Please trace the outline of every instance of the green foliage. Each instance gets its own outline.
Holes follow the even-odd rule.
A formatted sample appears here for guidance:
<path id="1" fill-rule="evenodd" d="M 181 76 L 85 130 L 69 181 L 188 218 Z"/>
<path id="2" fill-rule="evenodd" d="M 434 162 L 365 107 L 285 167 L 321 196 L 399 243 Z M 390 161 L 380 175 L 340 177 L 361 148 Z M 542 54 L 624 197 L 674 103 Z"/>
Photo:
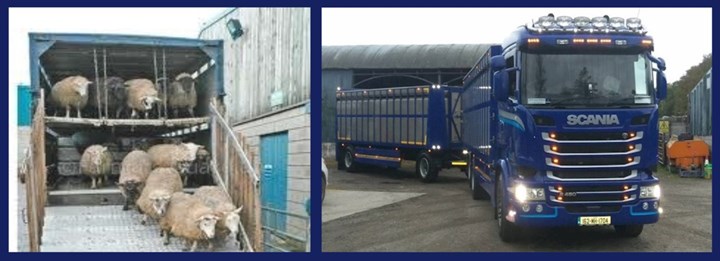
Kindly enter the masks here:
<path id="1" fill-rule="evenodd" d="M 704 76 L 707 71 L 712 67 L 712 53 L 704 56 L 703 60 L 698 64 L 688 69 L 684 75 L 678 80 L 668 85 L 668 94 L 666 99 L 660 103 L 660 107 L 659 108 L 661 116 L 670 116 L 674 115 L 679 116 L 688 115 L 688 100 L 687 95 Z"/>

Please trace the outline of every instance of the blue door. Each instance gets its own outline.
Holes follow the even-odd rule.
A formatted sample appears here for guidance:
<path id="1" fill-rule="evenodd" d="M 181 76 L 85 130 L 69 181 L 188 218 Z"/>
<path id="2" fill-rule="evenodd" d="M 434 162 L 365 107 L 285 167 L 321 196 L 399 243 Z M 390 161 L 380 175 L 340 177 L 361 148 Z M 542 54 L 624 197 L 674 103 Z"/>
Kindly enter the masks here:
<path id="1" fill-rule="evenodd" d="M 287 194 L 287 175 L 288 137 L 287 132 L 279 133 L 261 136 L 261 164 L 262 169 L 261 192 L 261 203 L 263 207 L 263 225 L 275 231 L 285 232 L 286 228 Z"/>
<path id="2" fill-rule="evenodd" d="M 32 107 L 32 96 L 30 87 L 25 85 L 19 85 L 18 88 L 18 126 L 30 126 L 31 124 L 32 111 L 31 105 Z"/>

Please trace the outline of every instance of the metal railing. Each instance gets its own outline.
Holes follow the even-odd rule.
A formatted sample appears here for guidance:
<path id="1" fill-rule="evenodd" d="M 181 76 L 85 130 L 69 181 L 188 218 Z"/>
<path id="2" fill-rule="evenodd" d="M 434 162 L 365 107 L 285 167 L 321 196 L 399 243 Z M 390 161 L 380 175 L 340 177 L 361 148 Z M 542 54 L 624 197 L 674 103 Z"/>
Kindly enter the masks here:
<path id="1" fill-rule="evenodd" d="M 260 214 L 261 213 L 259 179 L 254 166 L 255 155 L 248 155 L 249 147 L 244 138 L 234 132 L 225 119 L 223 115 L 217 107 L 217 100 L 210 105 L 211 126 L 211 146 L 213 158 L 212 167 L 216 182 L 225 189 L 237 206 L 242 206 L 240 239 L 245 250 L 251 252 L 262 251 L 262 236 Z"/>

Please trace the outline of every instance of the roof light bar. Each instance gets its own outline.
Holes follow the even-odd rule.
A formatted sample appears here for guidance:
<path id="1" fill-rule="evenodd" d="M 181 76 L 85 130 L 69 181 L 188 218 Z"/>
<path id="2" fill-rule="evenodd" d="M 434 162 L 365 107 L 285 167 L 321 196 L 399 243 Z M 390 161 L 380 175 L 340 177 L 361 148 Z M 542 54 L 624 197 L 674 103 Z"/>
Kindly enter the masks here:
<path id="1" fill-rule="evenodd" d="M 595 17 L 591 19 L 585 16 L 580 16 L 573 18 L 569 16 L 560 16 L 556 17 L 552 14 L 539 17 L 537 21 L 533 22 L 531 26 L 527 26 L 528 30 L 538 33 L 557 31 L 561 31 L 575 33 L 583 32 L 594 33 L 627 33 L 646 34 L 647 31 L 643 27 L 639 18 L 630 18 L 624 19 L 620 17 L 611 17 L 607 16 Z"/>

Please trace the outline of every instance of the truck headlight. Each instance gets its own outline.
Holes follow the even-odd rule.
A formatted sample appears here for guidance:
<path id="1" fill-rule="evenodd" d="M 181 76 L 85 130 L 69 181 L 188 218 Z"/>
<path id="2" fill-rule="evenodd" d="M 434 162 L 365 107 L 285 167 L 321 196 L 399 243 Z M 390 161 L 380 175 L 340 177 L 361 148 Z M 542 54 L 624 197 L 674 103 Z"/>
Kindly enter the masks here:
<path id="1" fill-rule="evenodd" d="M 529 188 L 522 184 L 517 184 L 514 189 L 515 198 L 517 201 L 522 203 L 528 201 L 537 201 L 545 199 L 544 190 L 543 188 Z"/>
<path id="2" fill-rule="evenodd" d="M 652 198 L 659 199 L 661 196 L 661 192 L 660 185 L 654 185 L 652 186 L 641 186 L 640 189 L 640 198 Z"/>

